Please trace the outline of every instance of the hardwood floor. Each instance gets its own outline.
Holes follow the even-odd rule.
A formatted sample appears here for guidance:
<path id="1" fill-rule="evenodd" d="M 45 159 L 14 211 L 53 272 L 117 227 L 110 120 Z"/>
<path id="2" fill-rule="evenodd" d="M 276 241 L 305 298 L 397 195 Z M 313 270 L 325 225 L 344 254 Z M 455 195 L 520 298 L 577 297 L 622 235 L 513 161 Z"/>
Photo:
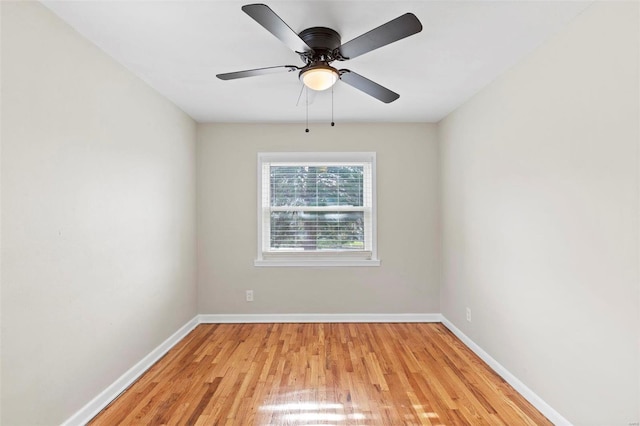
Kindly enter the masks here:
<path id="1" fill-rule="evenodd" d="M 394 324 L 367 324 L 326 323 L 318 324 L 201 324 L 92 421 L 90 425 L 169 425 L 468 425 L 552 425 L 549 421 L 487 366 L 440 323 Z"/>

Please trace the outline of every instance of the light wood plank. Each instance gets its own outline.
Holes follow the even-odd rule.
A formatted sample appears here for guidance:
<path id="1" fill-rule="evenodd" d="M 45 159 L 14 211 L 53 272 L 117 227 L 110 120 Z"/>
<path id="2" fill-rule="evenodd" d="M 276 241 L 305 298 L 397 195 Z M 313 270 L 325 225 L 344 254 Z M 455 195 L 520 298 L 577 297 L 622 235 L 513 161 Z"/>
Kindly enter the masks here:
<path id="1" fill-rule="evenodd" d="M 503 380 L 441 324 L 324 324 L 201 324 L 92 421 L 91 425 L 284 425 L 322 424 L 353 425 L 552 425 L 549 421 Z"/>

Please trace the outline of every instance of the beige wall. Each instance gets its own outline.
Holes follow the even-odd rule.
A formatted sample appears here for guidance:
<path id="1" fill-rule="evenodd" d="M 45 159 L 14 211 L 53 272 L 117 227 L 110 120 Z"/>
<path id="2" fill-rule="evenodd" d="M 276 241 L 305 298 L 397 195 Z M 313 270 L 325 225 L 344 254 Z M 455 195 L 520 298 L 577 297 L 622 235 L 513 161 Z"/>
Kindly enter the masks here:
<path id="1" fill-rule="evenodd" d="M 198 252 L 199 312 L 205 314 L 294 313 L 439 313 L 439 290 L 438 159 L 434 124 L 338 124 L 333 128 L 327 123 L 312 125 L 310 134 L 305 133 L 303 124 L 280 125 L 216 124 L 198 126 Z M 331 268 L 260 268 L 252 266 L 256 256 L 257 234 L 256 185 L 257 153 L 271 151 L 373 151 L 377 153 L 378 249 L 381 267 Z M 255 290 L 255 302 L 244 302 L 245 289 Z"/>
<path id="2" fill-rule="evenodd" d="M 195 261 L 195 122 L 35 2 L 2 2 L 2 323 L 2 425 L 57 425 L 73 414 L 196 314 Z"/>
<path id="3" fill-rule="evenodd" d="M 639 421 L 639 329 L 638 218 L 639 69 L 638 64 L 639 42 L 638 3 L 598 2 L 527 58 L 439 124 L 442 176 L 443 258 L 442 311 L 446 317 L 561 414 L 576 425 L 626 425 Z M 465 321 L 465 307 L 472 308 L 472 323 Z"/>

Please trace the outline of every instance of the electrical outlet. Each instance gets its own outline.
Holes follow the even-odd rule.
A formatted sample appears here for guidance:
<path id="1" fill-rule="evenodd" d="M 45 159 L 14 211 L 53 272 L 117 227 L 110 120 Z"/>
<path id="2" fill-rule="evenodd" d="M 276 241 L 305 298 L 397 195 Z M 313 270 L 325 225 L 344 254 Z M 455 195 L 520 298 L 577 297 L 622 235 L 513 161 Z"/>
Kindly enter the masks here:
<path id="1" fill-rule="evenodd" d="M 253 302 L 254 298 L 253 290 L 246 290 L 246 301 L 249 302 Z"/>
<path id="2" fill-rule="evenodd" d="M 466 309 L 466 320 L 469 322 L 471 322 L 471 310 L 468 306 Z"/>

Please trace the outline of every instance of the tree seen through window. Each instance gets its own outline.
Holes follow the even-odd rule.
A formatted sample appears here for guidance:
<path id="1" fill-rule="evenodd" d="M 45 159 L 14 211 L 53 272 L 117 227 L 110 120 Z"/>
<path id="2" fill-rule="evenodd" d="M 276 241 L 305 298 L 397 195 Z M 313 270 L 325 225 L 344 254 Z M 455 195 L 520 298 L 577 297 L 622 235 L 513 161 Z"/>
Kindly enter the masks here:
<path id="1" fill-rule="evenodd" d="M 271 247 L 275 249 L 314 250 L 364 250 L 364 211 L 360 208 L 364 207 L 363 190 L 363 166 L 340 165 L 336 166 L 314 166 L 310 165 L 280 166 L 271 165 L 270 174 L 271 236 Z"/>

